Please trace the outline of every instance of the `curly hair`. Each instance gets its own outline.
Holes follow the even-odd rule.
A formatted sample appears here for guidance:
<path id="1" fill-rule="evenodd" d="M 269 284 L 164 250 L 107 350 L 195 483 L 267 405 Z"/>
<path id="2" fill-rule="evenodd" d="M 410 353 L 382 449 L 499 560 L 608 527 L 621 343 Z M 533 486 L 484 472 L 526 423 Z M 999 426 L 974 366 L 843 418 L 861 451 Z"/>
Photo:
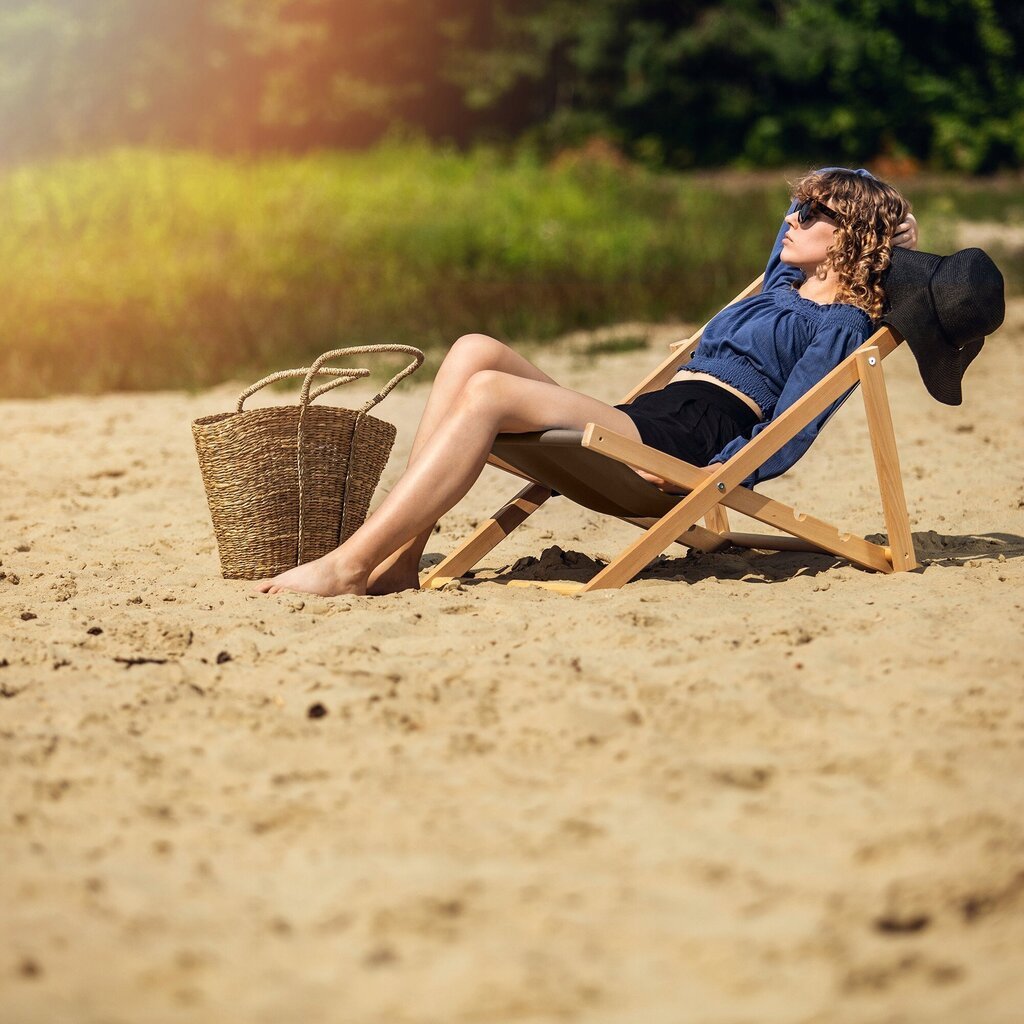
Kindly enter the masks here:
<path id="1" fill-rule="evenodd" d="M 880 280 L 890 261 L 893 237 L 898 226 L 912 210 L 909 202 L 892 186 L 878 179 L 843 170 L 810 172 L 794 184 L 792 191 L 795 201 L 817 200 L 838 213 L 838 226 L 822 267 L 823 272 L 832 269 L 838 275 L 839 285 L 835 301 L 849 303 L 863 310 L 874 321 L 880 317 L 885 305 L 885 293 Z"/>

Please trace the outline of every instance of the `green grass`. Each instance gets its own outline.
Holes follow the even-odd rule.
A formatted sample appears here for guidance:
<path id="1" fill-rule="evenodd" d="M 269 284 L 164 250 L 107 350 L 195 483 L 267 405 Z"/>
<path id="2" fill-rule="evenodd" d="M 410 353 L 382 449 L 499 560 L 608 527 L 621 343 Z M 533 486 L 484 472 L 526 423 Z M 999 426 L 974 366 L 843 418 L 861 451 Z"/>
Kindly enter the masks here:
<path id="1" fill-rule="evenodd" d="M 436 357 L 459 334 L 478 330 L 510 340 L 544 340 L 565 331 L 623 320 L 704 317 L 761 270 L 787 194 L 781 175 L 752 179 L 737 190 L 735 182 L 578 163 L 553 170 L 525 154 L 508 161 L 484 149 L 465 155 L 403 143 L 358 154 L 322 153 L 300 158 L 227 160 L 196 153 L 118 150 L 93 157 L 17 167 L 0 174 L 0 396 L 36 396 L 61 391 L 197 387 L 301 365 L 326 348 L 390 341 L 418 345 Z M 1024 223 L 1024 189 L 1018 184 L 993 188 L 935 182 L 907 189 L 925 225 L 923 244 L 952 237 L 952 224 L 964 218 Z"/>

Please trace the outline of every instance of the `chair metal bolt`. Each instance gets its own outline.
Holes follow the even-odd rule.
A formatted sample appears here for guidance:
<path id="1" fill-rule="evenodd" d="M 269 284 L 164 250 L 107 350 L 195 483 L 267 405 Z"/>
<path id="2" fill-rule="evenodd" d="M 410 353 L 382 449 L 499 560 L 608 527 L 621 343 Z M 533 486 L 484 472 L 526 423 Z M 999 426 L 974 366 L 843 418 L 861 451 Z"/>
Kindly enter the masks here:
<path id="1" fill-rule="evenodd" d="M 725 492 L 726 488 L 726 486 L 724 482 L 719 482 L 717 485 L 717 489 L 721 492 Z"/>
<path id="2" fill-rule="evenodd" d="M 872 366 L 876 365 L 877 359 L 876 361 L 876 357 L 872 356 L 868 358 L 868 363 L 871 367 Z"/>

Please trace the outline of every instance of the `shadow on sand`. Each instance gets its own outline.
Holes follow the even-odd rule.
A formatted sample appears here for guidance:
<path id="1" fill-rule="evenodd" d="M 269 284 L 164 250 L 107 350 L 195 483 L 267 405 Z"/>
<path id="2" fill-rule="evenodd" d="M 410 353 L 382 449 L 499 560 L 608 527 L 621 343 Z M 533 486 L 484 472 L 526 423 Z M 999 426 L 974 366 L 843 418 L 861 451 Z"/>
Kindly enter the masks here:
<path id="1" fill-rule="evenodd" d="M 658 580 L 693 583 L 709 578 L 756 583 L 779 583 L 801 576 L 815 576 L 846 564 L 844 559 L 832 555 L 801 552 L 773 552 L 731 547 L 720 552 L 706 553 L 691 549 L 681 556 L 662 555 L 636 576 L 634 580 Z M 553 545 L 543 550 L 539 557 L 527 556 L 512 564 L 481 566 L 463 578 L 463 585 L 473 586 L 483 582 L 505 584 L 514 581 L 588 581 L 608 563 L 582 553 Z M 957 567 L 971 561 L 1012 559 L 1024 556 L 1024 537 L 1006 533 L 944 535 L 931 530 L 912 534 L 921 568 L 912 571 L 921 574 L 930 566 Z M 443 556 L 430 554 L 421 561 L 421 570 L 441 562 Z M 887 544 L 886 534 L 873 534 L 865 539 L 880 544 Z"/>

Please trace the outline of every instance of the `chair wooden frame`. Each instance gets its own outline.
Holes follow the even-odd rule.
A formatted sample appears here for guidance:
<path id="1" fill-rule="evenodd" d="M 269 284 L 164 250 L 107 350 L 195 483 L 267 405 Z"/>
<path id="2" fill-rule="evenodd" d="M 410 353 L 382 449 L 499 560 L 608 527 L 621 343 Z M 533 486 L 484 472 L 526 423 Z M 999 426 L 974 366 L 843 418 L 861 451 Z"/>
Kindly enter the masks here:
<path id="1" fill-rule="evenodd" d="M 623 586 L 675 541 L 710 552 L 732 545 L 768 550 L 795 550 L 834 554 L 864 568 L 886 573 L 917 568 L 882 362 L 903 340 L 895 330 L 885 325 L 725 463 L 705 468 L 697 467 L 596 424 L 588 423 L 580 444 L 609 458 L 656 475 L 688 492 L 661 519 L 624 519 L 646 531 L 586 583 L 564 581 L 514 582 L 572 594 Z M 813 419 L 859 382 L 862 392 L 889 545 L 882 547 L 741 486 L 743 481 Z M 551 496 L 552 490 L 491 454 L 489 463 L 530 482 L 425 577 L 422 587 L 436 587 L 464 575 Z M 669 355 L 622 400 L 627 403 L 643 393 L 664 387 L 694 352 L 707 324 L 688 339 L 672 343 Z M 728 508 L 783 531 L 783 535 L 735 533 L 729 529 Z M 760 291 L 763 274 L 731 301 L 736 302 Z"/>

